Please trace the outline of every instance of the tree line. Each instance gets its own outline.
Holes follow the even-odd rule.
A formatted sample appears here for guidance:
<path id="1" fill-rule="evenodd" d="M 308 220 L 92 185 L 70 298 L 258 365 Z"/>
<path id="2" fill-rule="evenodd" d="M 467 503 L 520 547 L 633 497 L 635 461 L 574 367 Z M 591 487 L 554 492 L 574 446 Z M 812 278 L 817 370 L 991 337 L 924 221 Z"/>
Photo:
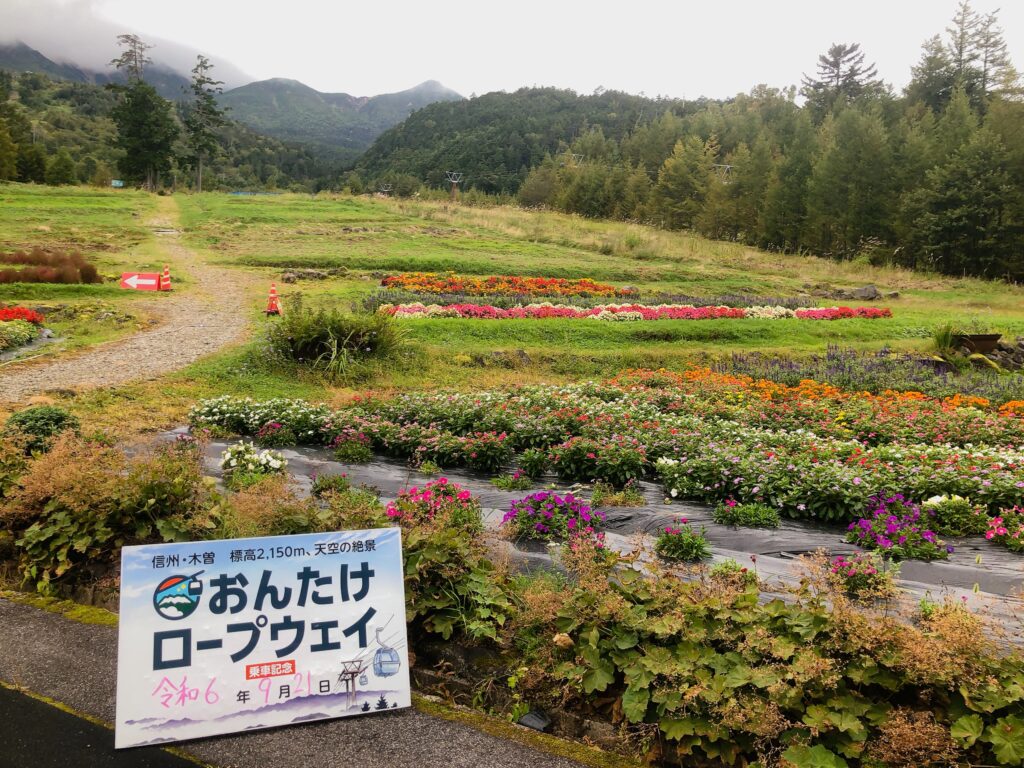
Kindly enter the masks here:
<path id="1" fill-rule="evenodd" d="M 0 180 L 54 184 L 87 183 L 107 187 L 113 178 L 152 190 L 166 184 L 181 185 L 200 190 L 205 186 L 221 188 L 282 188 L 315 189 L 329 182 L 335 172 L 318 161 L 308 149 L 258 134 L 232 120 L 215 102 L 221 83 L 214 79 L 208 59 L 198 56 L 188 91 L 176 103 L 163 98 L 145 79 L 149 45 L 133 34 L 118 37 L 123 51 L 112 63 L 127 76 L 126 84 L 102 86 L 54 80 L 40 73 L 15 73 L 0 71 Z"/>
<path id="2" fill-rule="evenodd" d="M 405 179 L 410 175 L 442 187 L 429 173 L 464 170 L 469 185 L 487 193 L 516 193 L 520 203 L 588 216 L 637 221 L 783 251 L 803 251 L 844 260 L 856 258 L 956 274 L 1024 279 L 1024 95 L 995 14 L 979 14 L 963 0 L 945 33 L 926 40 L 908 86 L 899 95 L 884 83 L 858 44 L 835 44 L 819 57 L 814 74 L 804 76 L 801 88 L 775 89 L 762 85 L 725 102 L 671 102 L 608 93 L 571 100 L 565 93 L 530 90 L 484 97 L 505 102 L 468 136 L 459 114 L 481 109 L 472 102 L 428 106 L 382 137 L 356 170 L 354 179 Z M 560 142 L 555 136 L 569 122 L 576 136 Z M 546 113 L 535 108 L 546 101 L 556 103 Z M 444 136 L 468 138 L 460 147 Z"/>

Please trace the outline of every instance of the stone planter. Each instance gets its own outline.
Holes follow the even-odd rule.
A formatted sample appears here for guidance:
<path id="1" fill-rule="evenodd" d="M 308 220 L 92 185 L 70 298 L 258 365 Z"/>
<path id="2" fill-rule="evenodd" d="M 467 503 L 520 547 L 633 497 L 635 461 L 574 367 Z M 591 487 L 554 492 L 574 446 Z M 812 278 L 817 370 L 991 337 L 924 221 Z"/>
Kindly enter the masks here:
<path id="1" fill-rule="evenodd" d="M 966 347 L 971 353 L 987 354 L 994 351 L 997 347 L 1001 334 L 959 334 L 954 337 L 954 342 L 957 346 Z"/>

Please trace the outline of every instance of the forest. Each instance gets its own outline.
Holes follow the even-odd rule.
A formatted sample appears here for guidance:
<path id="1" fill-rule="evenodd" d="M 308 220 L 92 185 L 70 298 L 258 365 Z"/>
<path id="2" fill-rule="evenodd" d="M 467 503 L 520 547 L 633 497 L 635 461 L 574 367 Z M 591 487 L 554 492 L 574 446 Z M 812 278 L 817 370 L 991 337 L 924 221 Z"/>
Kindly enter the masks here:
<path id="1" fill-rule="evenodd" d="M 127 151 L 118 145 L 118 130 L 113 116 L 122 96 L 116 89 L 84 83 L 61 81 L 36 72 L 14 73 L 0 70 L 0 179 L 58 185 L 82 183 L 108 187 L 112 179 L 125 177 L 122 166 Z M 305 189 L 325 183 L 331 171 L 305 147 L 261 135 L 228 118 L 214 128 L 214 143 L 207 160 L 206 187 L 213 189 Z M 173 103 L 156 97 L 167 106 L 172 132 L 164 181 L 167 185 L 187 187 L 194 182 L 184 128 L 191 104 L 183 92 L 181 100 Z"/>
<path id="2" fill-rule="evenodd" d="M 464 188 L 518 196 L 519 203 L 592 217 L 637 221 L 777 250 L 906 266 L 945 273 L 1021 279 L 1024 275 L 1024 95 L 995 13 L 982 16 L 962 1 L 947 29 L 926 41 L 902 94 L 885 84 L 857 43 L 831 45 L 799 89 L 759 86 L 728 101 L 679 102 L 605 92 L 583 97 L 553 89 L 530 89 L 426 107 L 380 137 L 356 168 L 359 180 L 416 178 L 440 187 L 446 169 L 465 172 Z"/>

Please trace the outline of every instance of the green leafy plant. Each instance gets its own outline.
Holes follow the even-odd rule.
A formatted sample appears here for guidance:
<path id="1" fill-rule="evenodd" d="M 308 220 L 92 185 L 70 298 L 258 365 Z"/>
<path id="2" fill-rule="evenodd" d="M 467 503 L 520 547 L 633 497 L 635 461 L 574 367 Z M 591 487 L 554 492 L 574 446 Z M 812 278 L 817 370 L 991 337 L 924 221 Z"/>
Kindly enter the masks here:
<path id="1" fill-rule="evenodd" d="M 477 432 L 463 437 L 463 449 L 466 463 L 471 468 L 490 473 L 496 472 L 510 461 L 514 453 L 512 444 L 505 432 Z"/>
<path id="2" fill-rule="evenodd" d="M 295 445 L 298 441 L 294 431 L 286 425 L 275 421 L 271 421 L 261 427 L 255 437 L 255 442 L 262 447 L 269 448 L 287 447 Z"/>
<path id="3" fill-rule="evenodd" d="M 77 431 L 80 426 L 79 420 L 66 410 L 57 406 L 42 405 L 24 409 L 15 413 L 8 418 L 5 426 L 7 430 L 16 429 L 27 437 L 25 448 L 28 452 L 46 451 L 53 437 L 67 430 Z"/>
<path id="4" fill-rule="evenodd" d="M 720 524 L 738 527 L 757 527 L 774 528 L 780 525 L 780 516 L 776 509 L 760 502 L 742 503 L 729 499 L 715 507 L 712 514 L 714 521 Z"/>
<path id="5" fill-rule="evenodd" d="M 359 365 L 370 360 L 382 360 L 395 358 L 405 346 L 405 332 L 393 318 L 383 313 L 363 314 L 347 314 L 334 309 L 311 309 L 306 307 L 300 299 L 290 305 L 285 313 L 271 322 L 266 333 L 266 345 L 271 359 L 299 365 L 337 379 L 354 372 Z"/>
<path id="6" fill-rule="evenodd" d="M 937 534 L 957 536 L 982 535 L 987 530 L 989 517 L 985 507 L 972 504 L 970 500 L 955 494 L 949 495 L 944 494 L 928 498 L 921 505 L 922 510 L 931 514 L 932 524 Z"/>
<path id="7" fill-rule="evenodd" d="M 895 580 L 899 572 L 899 566 L 886 560 L 876 552 L 865 552 L 844 556 L 837 556 L 831 562 L 830 572 L 833 579 L 849 596 L 861 599 L 882 599 L 892 597 L 897 591 Z"/>
<path id="8" fill-rule="evenodd" d="M 642 507 L 646 502 L 644 495 L 639 489 L 634 481 L 629 481 L 621 490 L 617 490 L 608 483 L 601 482 L 595 483 L 591 498 L 592 505 L 597 506 L 620 507 Z"/>
<path id="9" fill-rule="evenodd" d="M 759 580 L 756 572 L 742 565 L 734 559 L 730 558 L 717 563 L 709 569 L 708 573 L 711 578 L 729 582 L 739 583 L 745 586 L 753 586 L 758 584 Z"/>
<path id="10" fill-rule="evenodd" d="M 656 539 L 655 550 L 658 555 L 667 560 L 689 562 L 697 562 L 710 556 L 711 550 L 703 528 L 699 532 L 694 530 L 688 523 L 687 518 L 679 518 L 674 525 L 667 525 Z"/>
<path id="11" fill-rule="evenodd" d="M 328 494 L 343 493 L 348 491 L 353 487 L 346 474 L 340 474 L 328 475 L 318 474 L 313 477 L 313 481 L 311 487 L 311 493 L 314 497 L 319 498 Z"/>
<path id="12" fill-rule="evenodd" d="M 540 449 L 534 448 L 528 448 L 521 453 L 518 460 L 519 466 L 523 473 L 532 479 L 536 479 L 542 476 L 549 465 L 550 461 L 546 452 Z"/>
<path id="13" fill-rule="evenodd" d="M 532 487 L 534 481 L 525 473 L 521 470 L 517 469 L 511 474 L 501 475 L 492 479 L 491 482 L 494 486 L 502 490 L 511 491 L 519 491 L 526 490 Z"/>

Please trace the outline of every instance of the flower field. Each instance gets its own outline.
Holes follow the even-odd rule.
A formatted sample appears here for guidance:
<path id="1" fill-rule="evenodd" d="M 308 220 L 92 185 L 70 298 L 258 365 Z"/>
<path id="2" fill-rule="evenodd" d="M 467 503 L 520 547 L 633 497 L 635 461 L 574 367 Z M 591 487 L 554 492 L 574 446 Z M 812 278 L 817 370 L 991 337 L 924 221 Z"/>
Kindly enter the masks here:
<path id="1" fill-rule="evenodd" d="M 446 273 L 412 272 L 386 277 L 380 282 L 384 288 L 398 288 L 417 293 L 430 294 L 463 293 L 485 296 L 494 295 L 569 296 L 594 296 L 623 297 L 638 296 L 638 290 L 630 288 L 619 288 L 586 278 L 576 279 L 529 277 L 506 275 L 484 277 Z"/>
<path id="2" fill-rule="evenodd" d="M 746 307 L 671 305 L 609 304 L 583 308 L 560 304 L 541 303 L 503 308 L 488 304 L 464 303 L 442 305 L 415 302 L 395 305 L 382 304 L 377 311 L 402 318 L 538 319 L 554 318 L 589 319 L 608 321 L 739 319 L 773 319 L 794 318 L 812 320 L 836 320 L 850 318 L 876 319 L 892 317 L 891 311 L 886 308 L 860 307 L 855 308 L 841 307 L 793 310 L 782 306 L 760 306 Z"/>
<path id="3" fill-rule="evenodd" d="M 539 386 L 474 393 L 411 394 L 384 401 L 370 400 L 340 411 L 287 400 L 256 402 L 248 399 L 220 398 L 199 404 L 191 413 L 193 426 L 214 425 L 243 434 L 255 434 L 268 420 L 287 424 L 302 442 L 330 445 L 337 434 L 354 429 L 368 438 L 376 451 L 401 459 L 430 460 L 443 467 L 475 466 L 495 471 L 518 454 L 529 452 L 531 476 L 538 471 L 537 462 L 566 482 L 604 481 L 619 487 L 642 476 L 659 478 L 668 497 L 716 503 L 728 500 L 769 505 L 789 517 L 851 523 L 869 514 L 873 497 L 898 495 L 915 504 L 939 495 L 958 495 L 994 515 L 1024 499 L 1024 419 L 963 398 L 932 399 L 917 393 L 854 394 L 810 381 L 794 387 L 695 369 L 681 374 L 662 371 L 629 371 L 605 383 L 590 382 L 560 387 Z"/>

